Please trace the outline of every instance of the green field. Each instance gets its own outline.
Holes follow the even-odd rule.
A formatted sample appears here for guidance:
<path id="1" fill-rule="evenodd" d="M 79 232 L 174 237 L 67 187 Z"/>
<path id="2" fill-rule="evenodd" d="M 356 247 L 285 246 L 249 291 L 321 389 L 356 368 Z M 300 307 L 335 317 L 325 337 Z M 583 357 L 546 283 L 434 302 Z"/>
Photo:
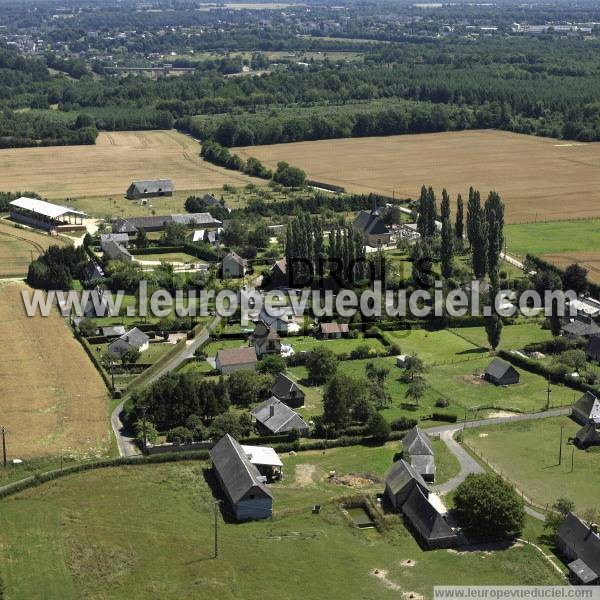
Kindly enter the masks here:
<path id="1" fill-rule="evenodd" d="M 590 251 L 600 247 L 600 219 L 588 219 L 587 220 L 561 221 L 537 223 L 506 225 L 504 230 L 509 254 L 524 256 L 529 253 L 535 255 Z"/>
<path id="2" fill-rule="evenodd" d="M 165 252 L 165 253 L 134 255 L 134 260 L 142 262 L 155 261 L 153 262 L 162 261 L 172 263 L 206 263 L 204 261 L 184 252 L 175 252 L 169 253 Z"/>
<path id="3" fill-rule="evenodd" d="M 552 504 L 557 498 L 566 496 L 574 502 L 579 513 L 598 508 L 598 490 L 600 486 L 600 453 L 580 451 L 567 444 L 567 440 L 576 433 L 580 426 L 567 417 L 562 417 L 487 427 L 479 429 L 466 430 L 465 435 L 468 444 L 480 455 L 489 461 L 530 498 L 541 505 Z M 564 428 L 562 465 L 558 465 L 561 424 Z M 573 456 L 573 471 L 571 473 L 571 460 Z"/>
<path id="4" fill-rule="evenodd" d="M 295 352 L 311 351 L 319 347 L 327 348 L 336 354 L 345 353 L 349 353 L 361 346 L 367 346 L 375 353 L 384 354 L 386 350 L 382 343 L 376 338 L 364 338 L 360 337 L 355 339 L 343 338 L 339 339 L 323 340 L 318 339 L 312 336 L 296 336 L 282 339 L 282 343 L 291 345 Z"/>
<path id="5" fill-rule="evenodd" d="M 520 544 L 501 551 L 449 552 L 445 550 L 424 552 L 396 517 L 386 533 L 352 528 L 333 499 L 366 491 L 330 483 L 321 477 L 333 468 L 338 475 L 349 473 L 382 472 L 389 466 L 393 448 L 354 448 L 285 457 L 285 480 L 272 486 L 275 499 L 275 515 L 273 520 L 236 524 L 219 516 L 219 558 L 213 559 L 213 496 L 202 472 L 207 465 L 195 462 L 113 468 L 72 475 L 2 501 L 2 513 L 0 570 L 8 598 L 78 599 L 83 598 L 200 598 L 286 600 L 327 598 L 333 588 L 337 597 L 353 600 L 397 598 L 403 592 L 431 597 L 433 584 L 561 584 L 560 580 L 536 551 Z M 312 515 L 313 504 L 322 504 L 321 514 Z M 405 559 L 414 560 L 414 567 L 401 566 Z M 375 568 L 384 573 L 384 579 L 373 576 Z M 285 573 L 285 577 L 269 577 L 269 573 Z"/>
<path id="6" fill-rule="evenodd" d="M 498 349 L 507 350 L 519 350 L 524 348 L 527 344 L 547 341 L 551 339 L 552 335 L 550 329 L 542 329 L 541 322 L 530 321 L 503 327 L 500 342 Z M 485 328 L 481 327 L 468 327 L 449 330 L 458 335 L 459 335 L 473 344 L 480 347 L 489 348 Z"/>

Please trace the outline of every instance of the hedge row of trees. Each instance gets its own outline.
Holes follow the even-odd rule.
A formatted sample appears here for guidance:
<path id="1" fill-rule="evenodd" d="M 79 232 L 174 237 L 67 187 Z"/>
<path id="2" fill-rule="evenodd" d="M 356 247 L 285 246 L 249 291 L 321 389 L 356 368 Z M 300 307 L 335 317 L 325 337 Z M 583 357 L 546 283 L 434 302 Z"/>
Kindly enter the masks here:
<path id="1" fill-rule="evenodd" d="M 27 282 L 33 288 L 48 290 L 68 290 L 72 288 L 74 278 L 79 278 L 88 259 L 86 251 L 83 247 L 65 246 L 66 247 L 50 246 L 46 252 L 30 264 L 28 269 Z"/>

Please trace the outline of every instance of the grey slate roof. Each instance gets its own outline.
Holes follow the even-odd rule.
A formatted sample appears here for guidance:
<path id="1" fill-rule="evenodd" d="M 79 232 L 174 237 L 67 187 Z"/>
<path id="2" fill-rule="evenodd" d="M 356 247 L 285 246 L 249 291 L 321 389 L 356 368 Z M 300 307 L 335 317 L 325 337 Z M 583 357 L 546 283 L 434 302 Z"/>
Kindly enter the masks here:
<path id="1" fill-rule="evenodd" d="M 600 433 L 596 430 L 596 426 L 590 422 L 582 427 L 576 434 L 575 437 L 580 448 L 586 448 L 590 446 L 596 445 L 600 445 Z"/>
<path id="2" fill-rule="evenodd" d="M 224 257 L 222 262 L 225 263 L 225 261 L 231 262 L 231 261 L 236 263 L 242 267 L 244 267 L 245 263 L 244 259 L 237 254 L 236 252 L 232 251 L 231 251 Z"/>
<path id="3" fill-rule="evenodd" d="M 208 212 L 202 212 L 200 213 L 196 213 L 174 214 L 170 216 L 172 221 L 177 223 L 184 224 L 187 226 L 195 225 L 208 226 L 220 226 L 222 222 L 212 217 L 212 215 Z"/>
<path id="4" fill-rule="evenodd" d="M 131 348 L 139 349 L 150 340 L 149 336 L 136 327 L 134 327 L 109 345 L 109 349 L 113 348 L 123 348 L 125 344 Z"/>
<path id="5" fill-rule="evenodd" d="M 516 371 L 513 366 L 509 363 L 501 359 L 496 357 L 492 361 L 485 371 L 486 375 L 487 375 L 495 379 L 502 379 L 510 370 Z"/>
<path id="6" fill-rule="evenodd" d="M 85 282 L 92 283 L 104 277 L 104 273 L 102 269 L 96 261 L 91 260 L 85 265 L 83 273 L 83 278 Z"/>
<path id="7" fill-rule="evenodd" d="M 416 426 L 406 434 L 402 441 L 403 447 L 408 454 L 413 455 L 434 455 L 434 454 L 428 435 Z"/>
<path id="8" fill-rule="evenodd" d="M 380 218 L 377 211 L 361 211 L 357 216 L 354 222 L 354 227 L 358 229 L 367 235 L 376 235 L 389 234 L 389 231 L 387 227 Z"/>
<path id="9" fill-rule="evenodd" d="M 562 327 L 562 330 L 569 335 L 579 337 L 587 337 L 600 335 L 600 328 L 593 319 L 586 320 L 576 319 Z"/>
<path id="10" fill-rule="evenodd" d="M 600 336 L 594 335 L 589 338 L 588 343 L 586 349 L 586 354 L 594 356 L 600 356 Z"/>
<path id="11" fill-rule="evenodd" d="M 308 430 L 308 424 L 293 410 L 274 396 L 273 396 L 254 409 L 251 413 L 256 421 L 265 427 L 274 434 L 283 433 L 295 430 L 302 431 Z"/>
<path id="12" fill-rule="evenodd" d="M 106 234 L 101 234 L 100 239 L 101 245 L 109 241 L 112 241 L 118 243 L 126 243 L 129 241 L 129 237 L 127 233 L 108 233 Z"/>
<path id="13" fill-rule="evenodd" d="M 124 325 L 116 325 L 114 326 L 101 327 L 102 335 L 106 337 L 121 337 L 126 333 Z"/>
<path id="14" fill-rule="evenodd" d="M 110 259 L 115 260 L 131 260 L 131 255 L 128 250 L 116 242 L 111 240 L 103 244 L 103 251 Z"/>
<path id="15" fill-rule="evenodd" d="M 127 193 L 147 194 L 166 193 L 175 191 L 172 180 L 168 179 L 156 179 L 154 180 L 140 180 L 132 182 Z"/>
<path id="16" fill-rule="evenodd" d="M 256 466 L 252 464 L 237 441 L 227 433 L 213 447 L 209 453 L 224 488 L 224 492 L 233 504 L 237 504 L 252 488 L 258 488 L 268 496 L 273 497 L 269 489 L 264 483 Z"/>
<path id="17" fill-rule="evenodd" d="M 415 486 L 409 496 L 407 500 L 402 507 L 402 511 L 412 525 L 427 542 L 457 537 L 455 533 L 447 523 L 445 519 L 430 502 L 419 486 Z"/>
<path id="18" fill-rule="evenodd" d="M 429 489 L 426 483 L 421 476 L 409 463 L 402 459 L 393 464 L 386 474 L 385 480 L 389 488 L 394 495 L 398 494 L 402 490 L 413 480 L 414 480 L 425 489 Z"/>
<path id="19" fill-rule="evenodd" d="M 276 397 L 280 399 L 285 399 L 290 398 L 293 392 L 295 392 L 295 398 L 304 398 L 305 395 L 302 389 L 294 382 L 282 373 L 279 373 L 271 389 L 271 393 Z"/>
<path id="20" fill-rule="evenodd" d="M 600 577 L 600 537 L 597 533 L 593 533 L 588 525 L 573 513 L 569 513 L 565 520 L 557 529 L 557 537 L 590 569 L 596 574 L 596 577 Z"/>
<path id="21" fill-rule="evenodd" d="M 597 397 L 589 391 L 586 391 L 573 406 L 572 411 L 573 417 L 580 423 L 584 424 L 588 422 L 592 415 L 592 411 L 595 405 L 598 401 Z"/>

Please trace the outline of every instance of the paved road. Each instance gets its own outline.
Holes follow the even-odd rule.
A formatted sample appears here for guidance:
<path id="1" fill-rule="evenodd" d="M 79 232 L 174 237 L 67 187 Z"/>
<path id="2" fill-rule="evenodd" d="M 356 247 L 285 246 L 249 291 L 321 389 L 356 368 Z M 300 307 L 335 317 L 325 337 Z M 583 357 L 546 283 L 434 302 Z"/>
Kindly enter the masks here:
<path id="1" fill-rule="evenodd" d="M 124 401 L 122 401 L 114 410 L 111 416 L 111 424 L 118 446 L 120 456 L 130 456 L 139 455 L 140 451 L 133 438 L 125 434 L 123 430 L 123 425 L 120 418 L 120 415 L 123 409 Z"/>
<path id="2" fill-rule="evenodd" d="M 459 461 L 461 469 L 457 475 L 443 484 L 431 487 L 433 492 L 442 495 L 450 492 L 457 488 L 470 474 L 476 474 L 485 472 L 484 468 L 454 439 L 454 434 L 466 428 L 476 428 L 491 425 L 508 423 L 512 422 L 533 420 L 570 414 L 571 408 L 558 408 L 538 413 L 522 414 L 512 416 L 478 420 L 460 424 L 454 424 L 429 428 L 425 431 L 430 434 L 439 434 L 440 438 Z M 525 510 L 531 516 L 541 521 L 545 521 L 545 515 L 526 505 Z"/>

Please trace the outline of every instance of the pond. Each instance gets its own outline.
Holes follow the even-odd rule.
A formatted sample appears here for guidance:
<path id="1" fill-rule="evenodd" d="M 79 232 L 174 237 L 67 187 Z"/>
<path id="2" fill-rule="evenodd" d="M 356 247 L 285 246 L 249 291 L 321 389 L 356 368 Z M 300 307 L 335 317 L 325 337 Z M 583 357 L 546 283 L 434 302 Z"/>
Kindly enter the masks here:
<path id="1" fill-rule="evenodd" d="M 344 509 L 348 514 L 354 523 L 357 527 L 362 528 L 374 527 L 375 524 L 364 507 L 360 506 L 356 506 L 354 507 L 344 507 Z"/>

